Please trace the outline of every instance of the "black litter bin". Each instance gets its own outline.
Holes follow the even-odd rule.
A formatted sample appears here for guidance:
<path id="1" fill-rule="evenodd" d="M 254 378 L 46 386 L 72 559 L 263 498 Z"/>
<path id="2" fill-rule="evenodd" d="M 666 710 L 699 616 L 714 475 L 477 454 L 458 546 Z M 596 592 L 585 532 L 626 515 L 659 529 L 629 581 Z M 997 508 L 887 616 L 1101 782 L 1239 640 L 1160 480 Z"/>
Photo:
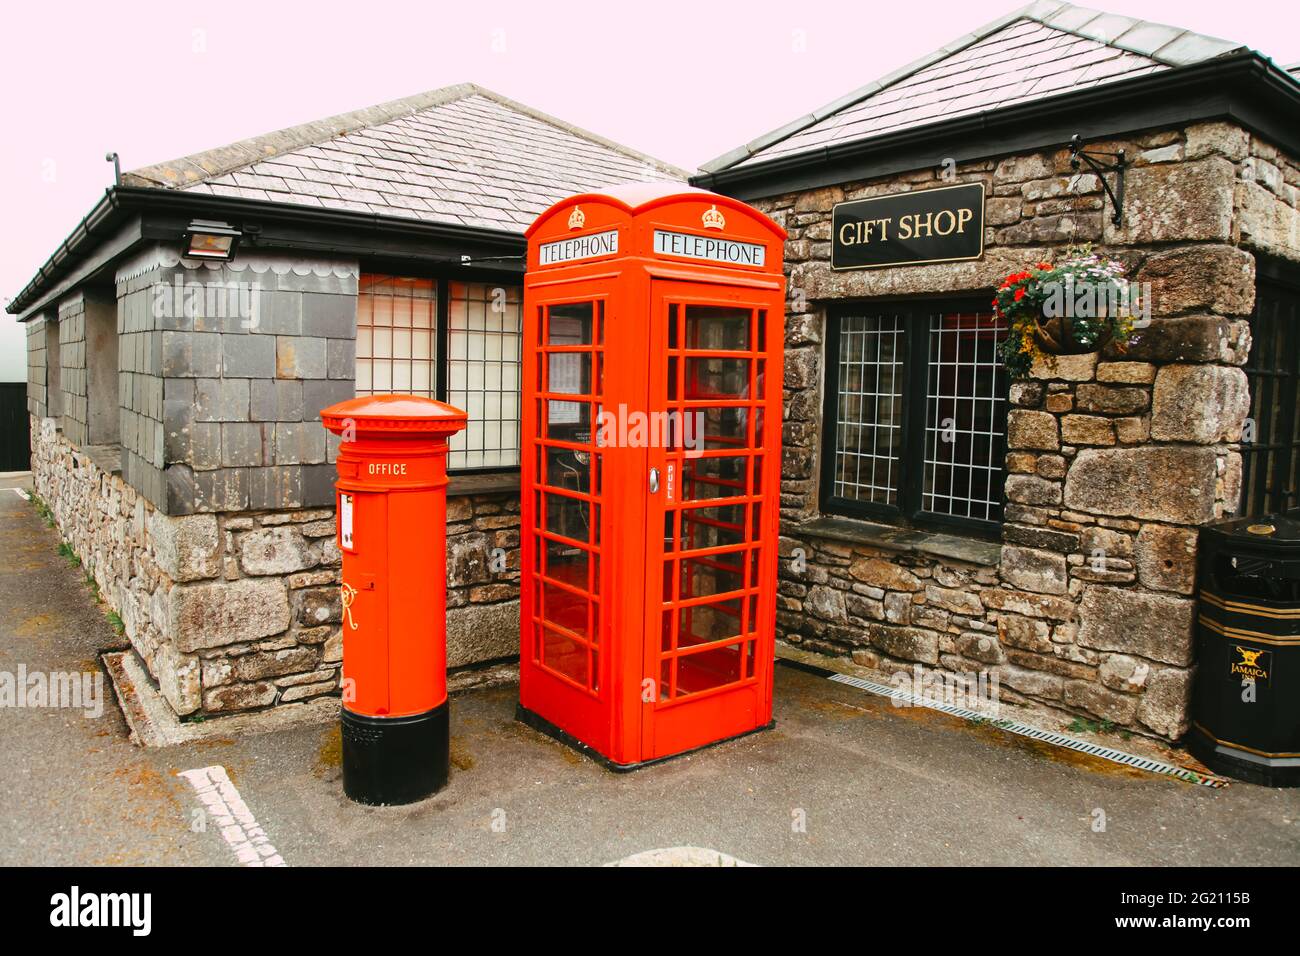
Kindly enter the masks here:
<path id="1" fill-rule="evenodd" d="M 1192 753 L 1214 771 L 1245 781 L 1276 787 L 1300 786 L 1300 519 L 1277 516 L 1225 521 L 1202 528 L 1199 539 L 1199 608 L 1196 639 L 1197 661 L 1188 745 Z"/>

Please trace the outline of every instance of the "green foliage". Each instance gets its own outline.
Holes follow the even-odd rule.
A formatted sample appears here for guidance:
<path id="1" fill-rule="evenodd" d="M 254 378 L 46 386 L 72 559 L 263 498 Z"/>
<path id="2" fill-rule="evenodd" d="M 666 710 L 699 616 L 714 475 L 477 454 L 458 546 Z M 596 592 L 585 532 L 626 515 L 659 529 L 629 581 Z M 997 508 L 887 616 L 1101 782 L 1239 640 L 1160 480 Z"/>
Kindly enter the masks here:
<path id="1" fill-rule="evenodd" d="M 106 616 L 110 624 L 119 636 L 123 636 L 125 632 L 125 626 L 123 621 L 117 613 L 113 611 L 108 611 Z"/>
<path id="2" fill-rule="evenodd" d="M 31 495 L 31 501 L 38 514 L 48 527 L 54 527 L 54 517 L 52 512 L 48 505 L 38 496 L 34 492 Z"/>
<path id="3" fill-rule="evenodd" d="M 1065 259 L 1058 264 L 1040 262 L 1025 270 L 1007 275 L 992 301 L 995 315 L 1007 323 L 1008 333 L 997 349 L 1010 375 L 1019 379 L 1028 375 L 1036 358 L 1052 364 L 1056 354 L 1045 350 L 1042 326 L 1050 319 L 1062 318 L 1056 334 L 1069 330 L 1061 343 L 1086 352 L 1097 351 L 1110 340 L 1123 350 L 1132 338 L 1134 323 L 1130 308 L 1129 288 L 1121 263 L 1101 258 L 1086 245 L 1068 248 Z"/>
<path id="4" fill-rule="evenodd" d="M 1126 740 L 1132 736 L 1131 732 L 1117 727 L 1114 722 L 1108 719 L 1097 721 L 1079 717 L 1075 717 L 1067 728 L 1072 733 L 1105 734 L 1119 733 Z"/>
<path id="5" fill-rule="evenodd" d="M 1067 728 L 1072 733 L 1098 733 L 1101 729 L 1101 725 L 1094 721 L 1079 717 L 1075 717 Z"/>
<path id="6" fill-rule="evenodd" d="M 81 560 L 68 542 L 61 542 L 59 546 L 59 552 L 65 559 L 71 567 L 79 567 L 81 564 Z"/>

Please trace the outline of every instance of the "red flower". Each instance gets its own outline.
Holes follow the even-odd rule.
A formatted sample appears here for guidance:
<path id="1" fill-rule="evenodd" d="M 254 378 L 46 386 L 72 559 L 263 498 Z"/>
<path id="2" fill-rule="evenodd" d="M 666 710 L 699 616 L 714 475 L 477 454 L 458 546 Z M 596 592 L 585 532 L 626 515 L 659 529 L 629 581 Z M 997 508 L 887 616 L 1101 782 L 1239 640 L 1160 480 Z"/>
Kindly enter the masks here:
<path id="1" fill-rule="evenodd" d="M 1016 290 L 1014 297 L 1015 301 L 1020 301 L 1024 296 L 1026 292 L 1025 288 L 1021 288 Z"/>

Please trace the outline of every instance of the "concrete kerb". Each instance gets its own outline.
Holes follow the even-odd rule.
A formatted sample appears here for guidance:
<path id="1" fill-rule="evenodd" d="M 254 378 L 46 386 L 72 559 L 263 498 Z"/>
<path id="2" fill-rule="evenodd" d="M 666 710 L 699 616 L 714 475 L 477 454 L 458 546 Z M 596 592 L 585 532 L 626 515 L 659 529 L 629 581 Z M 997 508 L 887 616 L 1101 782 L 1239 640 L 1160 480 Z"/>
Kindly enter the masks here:
<path id="1" fill-rule="evenodd" d="M 104 653 L 102 659 L 129 730 L 132 743 L 145 748 L 157 748 L 217 738 L 236 738 L 334 722 L 339 719 L 341 700 L 337 697 L 329 697 L 199 721 L 181 721 L 163 698 L 134 649 Z M 448 678 L 449 693 L 513 682 L 519 677 L 515 662 L 497 662 L 488 666 L 467 669 L 450 674 Z"/>
<path id="2" fill-rule="evenodd" d="M 1198 774 L 1213 776 L 1209 770 L 1186 751 L 1138 734 L 1131 734 L 1127 739 L 1115 733 L 1089 734 L 1088 739 L 1100 746 L 1112 747 L 1134 755 L 1188 769 Z M 776 656 L 778 661 L 865 679 L 893 687 L 892 675 L 840 658 L 804 650 L 779 639 L 776 643 Z M 1047 732 L 1080 737 L 1082 732 L 1071 726 L 1077 716 L 1034 702 L 1006 706 L 1002 716 Z"/>

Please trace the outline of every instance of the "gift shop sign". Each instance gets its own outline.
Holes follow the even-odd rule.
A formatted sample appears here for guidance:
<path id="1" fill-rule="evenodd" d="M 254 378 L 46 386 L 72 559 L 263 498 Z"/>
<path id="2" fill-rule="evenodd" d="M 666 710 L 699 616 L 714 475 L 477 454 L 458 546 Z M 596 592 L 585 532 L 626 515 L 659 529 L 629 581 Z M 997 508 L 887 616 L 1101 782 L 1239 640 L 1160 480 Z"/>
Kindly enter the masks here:
<path id="1" fill-rule="evenodd" d="M 976 259 L 983 254 L 984 184 L 974 183 L 838 203 L 833 209 L 832 269 L 842 270 Z"/>

